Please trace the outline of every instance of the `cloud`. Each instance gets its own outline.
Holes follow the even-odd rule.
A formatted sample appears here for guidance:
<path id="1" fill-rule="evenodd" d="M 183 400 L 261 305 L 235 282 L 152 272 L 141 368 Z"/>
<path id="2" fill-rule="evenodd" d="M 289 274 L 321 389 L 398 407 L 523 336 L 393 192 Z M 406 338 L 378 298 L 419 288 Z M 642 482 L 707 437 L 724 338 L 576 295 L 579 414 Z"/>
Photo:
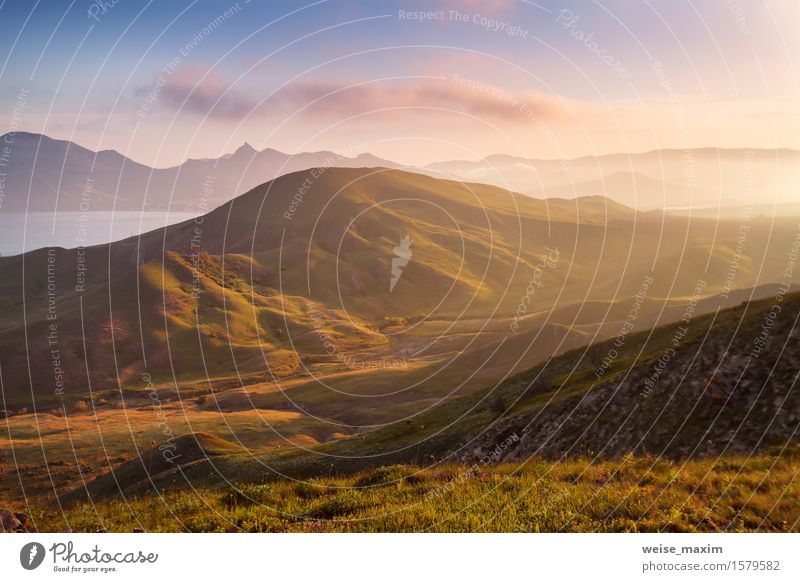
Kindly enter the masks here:
<path id="1" fill-rule="evenodd" d="M 163 107 L 210 118 L 239 121 L 250 117 L 291 116 L 298 120 L 306 119 L 332 121 L 359 116 L 396 121 L 423 116 L 461 114 L 478 117 L 491 122 L 523 123 L 534 119 L 555 120 L 571 118 L 586 108 L 584 104 L 546 94 L 533 92 L 514 94 L 495 86 L 455 75 L 451 77 L 429 77 L 399 80 L 352 83 L 315 81 L 293 83 L 263 97 L 253 96 L 253 90 L 233 84 L 216 71 L 194 65 L 182 68 L 172 74 L 158 91 L 157 100 Z"/>
<path id="2" fill-rule="evenodd" d="M 216 70 L 202 65 L 193 64 L 184 66 L 172 72 L 165 71 L 156 76 L 151 85 L 140 87 L 134 92 L 138 100 L 149 100 L 169 110 L 217 118 L 235 119 L 241 117 L 243 112 L 250 110 L 257 105 L 253 100 L 237 93 L 226 77 Z"/>
<path id="3" fill-rule="evenodd" d="M 564 100 L 555 96 L 533 93 L 515 95 L 496 87 L 460 77 L 419 79 L 408 81 L 367 83 L 347 86 L 339 83 L 301 83 L 290 86 L 277 95 L 273 102 L 283 107 L 309 105 L 302 115 L 332 119 L 342 118 L 385 110 L 398 110 L 393 113 L 399 116 L 429 114 L 434 111 L 461 113 L 497 121 L 520 122 L 535 115 L 541 118 L 550 119 L 570 117 L 570 105 Z"/>

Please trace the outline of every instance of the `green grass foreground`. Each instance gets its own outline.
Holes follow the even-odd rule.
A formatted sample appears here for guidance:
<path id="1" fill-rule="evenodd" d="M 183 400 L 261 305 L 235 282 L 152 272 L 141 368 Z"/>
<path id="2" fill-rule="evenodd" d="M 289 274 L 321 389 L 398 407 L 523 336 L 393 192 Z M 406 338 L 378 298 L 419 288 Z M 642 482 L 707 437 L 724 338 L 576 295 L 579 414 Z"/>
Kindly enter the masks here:
<path id="1" fill-rule="evenodd" d="M 106 501 L 69 508 L 32 513 L 39 531 L 95 532 L 102 528 L 113 532 L 129 532 L 137 528 L 152 532 L 188 531 L 209 532 L 592 532 L 799 531 L 800 512 L 800 446 L 794 445 L 785 450 L 747 458 L 702 459 L 680 462 L 642 457 L 593 462 L 588 459 L 573 459 L 558 463 L 535 459 L 522 466 L 507 464 L 480 467 L 456 465 L 420 470 L 407 466 L 383 467 L 348 476 L 242 485 L 238 488 L 197 491 L 187 490 L 135 499 Z"/>

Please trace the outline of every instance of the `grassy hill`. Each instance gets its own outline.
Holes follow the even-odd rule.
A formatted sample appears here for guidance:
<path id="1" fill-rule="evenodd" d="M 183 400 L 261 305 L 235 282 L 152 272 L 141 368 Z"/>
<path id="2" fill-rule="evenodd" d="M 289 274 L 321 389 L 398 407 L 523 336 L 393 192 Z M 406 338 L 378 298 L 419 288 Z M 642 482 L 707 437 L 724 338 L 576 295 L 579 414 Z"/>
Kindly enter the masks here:
<path id="1" fill-rule="evenodd" d="M 680 323 L 628 335 L 622 346 L 612 340 L 566 353 L 498 385 L 442 405 L 408 420 L 379 430 L 307 449 L 295 448 L 266 455 L 237 455 L 190 463 L 157 476 L 154 486 L 159 491 L 200 484 L 210 488 L 230 483 L 260 483 L 277 477 L 304 478 L 351 473 L 388 465 L 409 464 L 408 472 L 449 463 L 480 463 L 511 436 L 515 436 L 497 460 L 523 463 L 532 456 L 557 460 L 572 457 L 619 458 L 628 454 L 676 459 L 745 456 L 794 442 L 800 421 L 800 401 L 793 395 L 798 373 L 797 319 L 800 314 L 800 293 L 750 303 Z M 767 346 L 754 358 L 754 342 L 777 301 L 782 307 L 780 317 L 774 318 Z M 88 490 L 99 497 L 115 494 L 119 485 L 106 475 L 89 484 Z M 615 349 L 617 357 L 600 377 L 591 359 Z M 151 483 L 131 482 L 121 486 L 130 493 L 154 492 Z"/>
<path id="2" fill-rule="evenodd" d="M 453 182 L 395 170 L 328 168 L 287 174 L 233 200 L 203 217 L 109 245 L 80 249 L 45 249 L 0 260 L 0 362 L 8 408 L 46 407 L 108 391 L 143 388 L 145 375 L 163 390 L 184 392 L 326 377 L 355 371 L 348 359 L 378 363 L 372 383 L 378 395 L 393 391 L 388 384 L 411 385 L 426 377 L 420 400 L 469 391 L 505 374 L 518 372 L 550 355 L 611 334 L 645 281 L 651 279 L 640 329 L 663 322 L 689 299 L 699 280 L 705 281 L 704 295 L 711 296 L 731 285 L 742 290 L 781 279 L 796 225 L 789 222 L 752 222 L 744 251 L 737 251 L 740 224 L 636 212 L 603 198 L 537 200 L 490 186 Z M 394 249 L 407 235 L 414 253 L 394 288 L 389 287 Z M 472 349 L 480 360 L 502 340 L 509 340 L 473 382 L 474 368 L 449 362 Z M 386 376 L 382 362 L 400 357 L 411 363 Z M 335 343 L 335 354 L 319 339 L 323 335 Z M 736 259 L 734 281 L 726 280 Z M 572 311 L 573 317 L 549 318 Z"/>
<path id="3" fill-rule="evenodd" d="M 480 468 L 459 463 L 425 469 L 397 465 L 344 476 L 322 476 L 302 481 L 282 480 L 230 489 L 167 491 L 160 496 L 129 497 L 124 500 L 98 502 L 91 506 L 66 507 L 63 511 L 35 509 L 32 516 L 40 531 L 82 531 L 219 532 L 684 532 L 798 531 L 800 520 L 800 484 L 796 478 L 800 451 L 796 445 L 776 453 L 744 457 L 709 458 L 679 462 L 645 456 L 605 460 L 577 458 L 558 463 L 535 458 L 524 465 L 506 463 Z"/>
<path id="4" fill-rule="evenodd" d="M 165 463 L 160 450 L 151 451 L 63 497 L 61 510 L 38 508 L 32 513 L 39 529 L 183 531 L 395 531 L 796 531 L 800 525 L 798 471 L 800 407 L 794 394 L 798 367 L 797 335 L 800 293 L 774 297 L 626 337 L 623 347 L 613 340 L 570 352 L 477 394 L 460 398 L 400 425 L 310 448 L 255 454 L 201 433 L 175 440 L 176 462 Z M 617 347 L 617 359 L 599 379 L 591 358 Z M 773 321 L 765 344 L 753 343 L 767 320 Z M 89 491 L 94 499 L 91 512 L 82 501 Z M 669 366 L 658 365 L 670 351 Z M 145 473 L 147 463 L 158 468 Z"/>

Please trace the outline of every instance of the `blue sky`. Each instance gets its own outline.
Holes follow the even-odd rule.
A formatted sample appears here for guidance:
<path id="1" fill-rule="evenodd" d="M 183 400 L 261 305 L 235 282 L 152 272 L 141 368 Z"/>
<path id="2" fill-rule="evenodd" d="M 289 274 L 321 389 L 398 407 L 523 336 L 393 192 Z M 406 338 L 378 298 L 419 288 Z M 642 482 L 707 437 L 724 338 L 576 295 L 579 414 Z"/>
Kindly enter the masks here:
<path id="1" fill-rule="evenodd" d="M 142 162 L 165 166 L 193 157 L 214 156 L 237 148 L 243 141 L 287 151 L 361 148 L 402 162 L 421 163 L 454 158 L 479 158 L 493 153 L 553 157 L 683 146 L 762 147 L 800 147 L 798 56 L 800 48 L 794 28 L 800 19 L 800 4 L 791 0 L 625 0 L 597 1 L 445 0 L 430 2 L 373 2 L 342 0 L 316 2 L 198 1 L 148 2 L 141 0 L 14 1 L 0 3 L 0 127 L 43 132 L 94 148 L 114 148 Z"/>

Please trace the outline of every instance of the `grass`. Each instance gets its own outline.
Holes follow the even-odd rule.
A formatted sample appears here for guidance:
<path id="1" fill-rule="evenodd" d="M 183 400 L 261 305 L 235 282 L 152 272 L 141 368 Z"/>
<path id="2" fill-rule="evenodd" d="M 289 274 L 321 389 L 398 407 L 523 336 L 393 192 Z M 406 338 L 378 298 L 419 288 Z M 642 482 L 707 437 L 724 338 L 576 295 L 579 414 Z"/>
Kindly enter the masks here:
<path id="1" fill-rule="evenodd" d="M 580 457 L 557 463 L 535 458 L 521 465 L 507 464 L 488 466 L 445 465 L 424 469 L 408 465 L 382 467 L 349 475 L 297 481 L 287 479 L 261 484 L 245 484 L 214 490 L 185 490 L 161 495 L 85 504 L 59 512 L 52 509 L 32 512 L 39 531 L 93 532 L 101 529 L 126 533 L 138 528 L 154 532 L 188 531 L 201 532 L 590 532 L 800 531 L 800 483 L 798 479 L 800 447 L 794 444 L 780 455 L 764 453 L 750 458 L 703 459 L 678 462 L 643 456 L 600 461 Z"/>
<path id="2" fill-rule="evenodd" d="M 33 485 L 43 492 L 54 487 L 72 500 L 84 495 L 83 479 L 94 500 L 118 496 L 120 489 L 129 497 L 190 487 L 209 490 L 233 483 L 262 483 L 271 472 L 297 479 L 357 474 L 387 465 L 417 465 L 435 462 L 469 462 L 475 449 L 490 450 L 512 432 L 522 439 L 504 460 L 516 462 L 529 457 L 595 456 L 595 451 L 612 459 L 631 452 L 677 459 L 763 453 L 776 445 L 795 440 L 798 412 L 793 392 L 797 348 L 787 339 L 793 328 L 793 319 L 783 318 L 772 327 L 774 345 L 785 345 L 780 361 L 771 364 L 779 352 L 775 349 L 752 365 L 728 407 L 709 399 L 701 381 L 682 381 L 685 370 L 689 378 L 702 379 L 710 368 L 739 378 L 739 370 L 716 366 L 721 353 L 746 353 L 753 331 L 760 326 L 771 301 L 759 301 L 695 319 L 663 378 L 663 387 L 645 400 L 640 396 L 642 381 L 674 336 L 678 323 L 628 335 L 613 364 L 598 384 L 592 364 L 581 349 L 558 356 L 495 387 L 441 404 L 418 416 L 369 432 L 331 440 L 331 427 L 287 411 L 261 409 L 220 414 L 195 403 L 164 403 L 163 412 L 178 440 L 192 446 L 191 431 L 203 431 L 245 446 L 250 454 L 216 455 L 213 463 L 197 461 L 144 478 L 138 456 L 159 428 L 149 401 L 139 410 L 109 411 L 101 418 L 86 417 L 82 432 L 73 418 L 70 434 L 79 451 L 91 450 L 102 456 L 100 443 L 82 440 L 102 428 L 107 453 L 119 454 L 111 463 L 128 462 L 136 469 L 122 473 L 126 479 L 106 473 L 110 463 L 77 457 L 71 447 L 54 454 L 68 445 L 61 418 L 39 423 L 49 460 L 62 460 L 67 465 L 51 485 L 52 474 L 29 474 L 35 459 L 26 459 L 25 453 L 38 454 L 39 436 L 25 416 L 7 419 L 18 462 L 25 464 L 26 492 L 16 498 L 30 497 Z M 800 293 L 783 300 L 788 314 L 800 310 Z M 140 432 L 137 450 L 131 447 L 128 420 Z M 0 482 L 15 490 L 15 473 L 7 471 Z M 709 361 L 688 368 L 696 353 Z M 269 428 L 273 425 L 295 445 L 287 444 Z M 92 465 L 81 473 L 77 475 L 76 461 Z M 596 344 L 600 352 L 605 354 L 611 343 Z M 745 339 L 730 336 L 737 325 Z M 305 437 L 311 450 L 300 447 Z M 112 438 L 114 426 L 120 432 Z"/>
<path id="3" fill-rule="evenodd" d="M 141 399 L 128 401 L 135 406 L 119 407 L 108 404 L 96 408 L 96 415 L 91 410 L 69 411 L 67 415 L 48 412 L 20 415 L 3 420 L 0 434 L 0 504 L 35 497 L 52 502 L 54 490 L 60 494 L 80 485 L 83 479 L 90 480 L 127 461 L 149 453 L 154 443 L 164 446 L 186 433 L 211 433 L 243 446 L 252 451 L 269 451 L 279 446 L 311 446 L 318 442 L 312 435 L 324 439 L 331 430 L 330 426 L 292 411 L 264 410 L 245 410 L 223 414 L 212 409 L 204 410 L 193 404 L 183 405 L 179 402 L 145 400 Z"/>
<path id="4" fill-rule="evenodd" d="M 602 380 L 596 380 L 592 358 L 579 349 L 567 352 L 505 381 L 378 430 L 326 442 L 330 428 L 288 410 L 213 411 L 199 400 L 172 402 L 165 398 L 158 411 L 138 392 L 123 410 L 106 403 L 95 418 L 84 410 L 66 420 L 56 415 L 17 415 L 5 421 L 10 438 L 0 437 L 0 503 L 19 501 L 15 510 L 31 514 L 41 530 L 193 531 L 798 531 L 800 451 L 796 442 L 779 453 L 774 445 L 794 440 L 799 412 L 793 392 L 797 379 L 798 347 L 793 340 L 800 293 L 782 297 L 783 314 L 771 327 L 771 346 L 743 372 L 737 364 L 748 351 L 775 299 L 757 301 L 693 319 L 657 389 L 643 401 L 640 387 L 666 346 L 670 346 L 680 323 L 629 334 Z M 130 447 L 155 440 L 161 418 L 167 419 L 182 446 L 187 446 L 181 467 L 140 461 Z M 468 465 L 451 464 L 479 446 L 491 448 L 511 431 L 522 438 L 501 464 L 472 472 Z M 720 403 L 708 396 L 703 380 L 711 369 L 720 383 L 737 378 L 730 402 Z M 281 444 L 259 421 L 266 420 L 298 438 L 315 434 L 313 451 Z M 73 490 L 63 498 L 65 514 L 33 497 L 49 489 Z M 18 475 L 8 469 L 13 451 L 27 488 L 20 498 L 7 497 Z M 79 485 L 119 461 L 114 475 L 104 474 L 87 485 L 94 501 L 72 506 L 85 492 Z M 219 447 L 228 434 L 241 437 L 248 450 Z M 52 464 L 37 471 L 36 457 L 43 445 Z M 194 446 L 191 431 L 211 432 Z M 108 450 L 104 460 L 98 441 L 101 431 Z M 614 340 L 594 346 L 605 354 Z M 594 459 L 599 442 L 605 460 Z M 741 456 L 742 451 L 758 451 L 754 457 Z M 252 396 L 271 398 L 269 391 Z"/>

